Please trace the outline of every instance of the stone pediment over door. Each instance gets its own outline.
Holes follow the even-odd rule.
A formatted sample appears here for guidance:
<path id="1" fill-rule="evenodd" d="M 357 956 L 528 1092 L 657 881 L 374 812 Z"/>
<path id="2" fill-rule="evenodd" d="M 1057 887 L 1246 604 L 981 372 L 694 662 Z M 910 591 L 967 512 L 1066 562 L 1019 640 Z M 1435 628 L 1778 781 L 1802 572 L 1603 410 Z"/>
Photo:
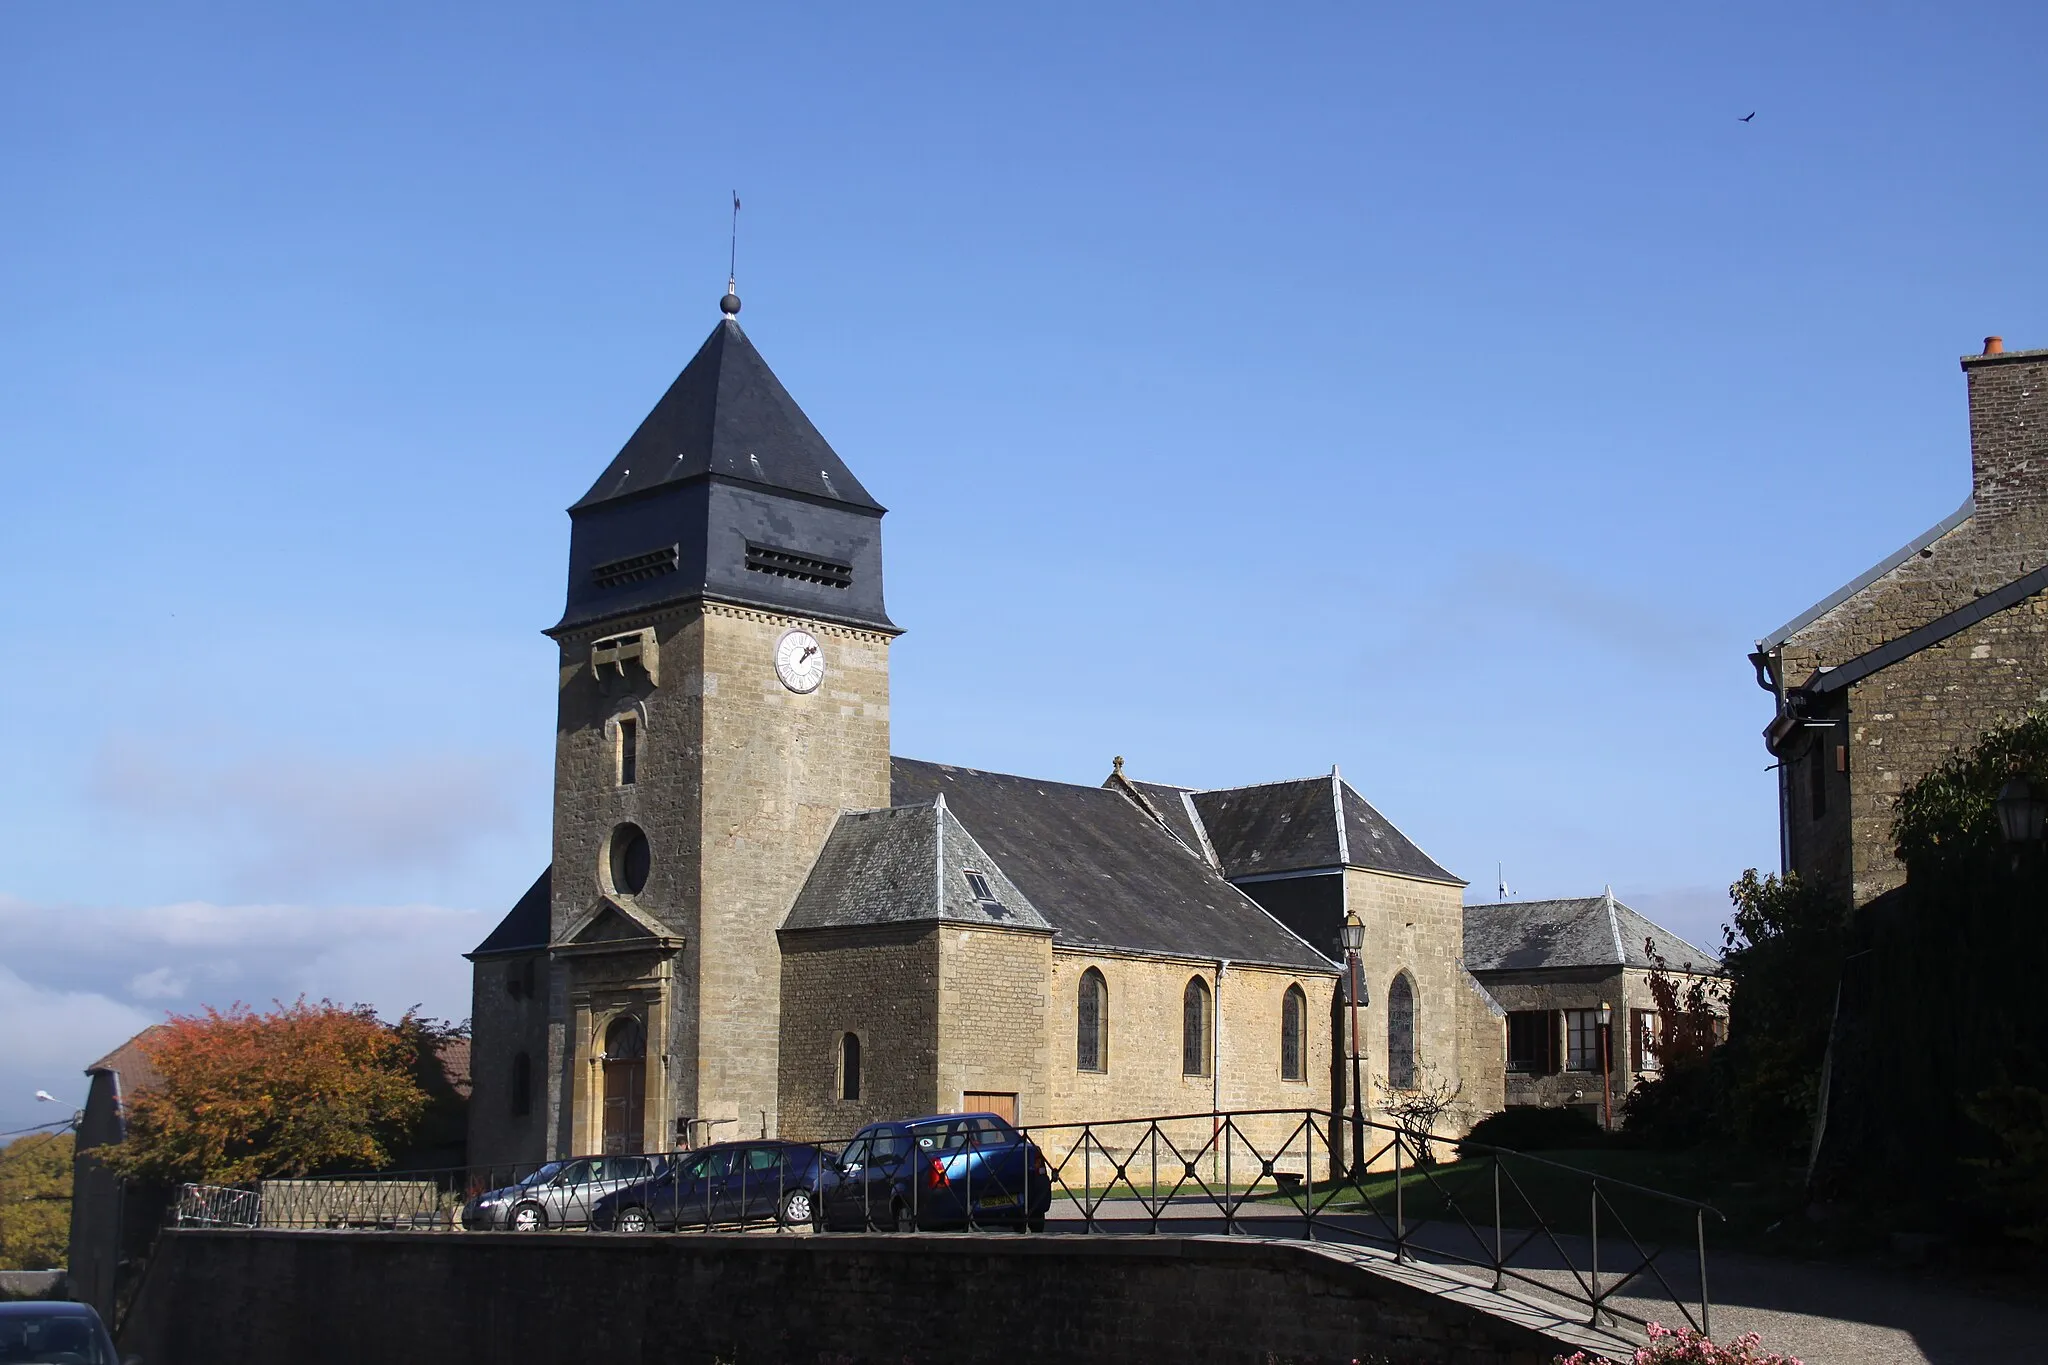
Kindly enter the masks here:
<path id="1" fill-rule="evenodd" d="M 683 939 L 646 913 L 607 897 L 600 897 L 553 947 L 557 954 L 593 953 L 627 951 L 677 951 L 683 946 Z"/>

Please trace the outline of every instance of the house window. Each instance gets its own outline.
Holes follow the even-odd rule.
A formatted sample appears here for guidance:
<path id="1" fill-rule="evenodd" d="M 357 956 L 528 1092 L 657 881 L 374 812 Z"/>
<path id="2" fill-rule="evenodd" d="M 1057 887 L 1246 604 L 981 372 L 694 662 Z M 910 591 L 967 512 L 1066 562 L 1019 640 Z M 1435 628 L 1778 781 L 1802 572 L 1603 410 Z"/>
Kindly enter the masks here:
<path id="1" fill-rule="evenodd" d="M 837 1094 L 841 1100 L 856 1101 L 861 1098 L 861 1044 L 857 1035 L 850 1032 L 843 1035 L 839 1046 Z"/>
<path id="2" fill-rule="evenodd" d="M 1632 1070 L 1639 1073 L 1661 1071 L 1661 1062 L 1658 1050 L 1663 1044 L 1663 1030 L 1661 1016 L 1656 1010 L 1631 1010 L 1631 1052 Z"/>
<path id="3" fill-rule="evenodd" d="M 1283 1080 L 1301 1080 L 1305 1078 L 1306 1026 L 1307 1003 L 1305 993 L 1298 985 L 1290 985 L 1284 994 L 1282 1004 L 1281 1073 Z"/>
<path id="4" fill-rule="evenodd" d="M 618 785 L 631 786 L 637 783 L 637 719 L 628 716 L 618 719 Z"/>
<path id="5" fill-rule="evenodd" d="M 1388 991 L 1387 1005 L 1388 1053 L 1388 1084 L 1395 1089 L 1413 1089 L 1417 1083 L 1416 1032 L 1416 1001 L 1412 978 L 1404 971 L 1395 977 Z"/>
<path id="6" fill-rule="evenodd" d="M 1510 1073 L 1541 1075 L 1554 1074 L 1557 1070 L 1555 1013 L 1551 1011 L 1514 1011 L 1508 1015 L 1508 1045 L 1507 1068 Z"/>
<path id="7" fill-rule="evenodd" d="M 1602 1047 L 1602 1030 L 1597 1009 L 1566 1010 L 1567 1038 L 1566 1066 L 1568 1070 L 1597 1072 L 1601 1069 Z"/>
<path id="8" fill-rule="evenodd" d="M 1211 1001 L 1210 987 L 1198 976 L 1190 979 L 1184 991 L 1183 1012 L 1183 1071 L 1185 1076 L 1206 1076 L 1210 1075 Z"/>
<path id="9" fill-rule="evenodd" d="M 514 1117 L 522 1117 L 528 1114 L 531 1108 L 531 1061 L 527 1053 L 521 1052 L 514 1056 L 511 1065 L 509 1090 L 510 1112 Z"/>
<path id="10" fill-rule="evenodd" d="M 1082 1071 L 1102 1072 L 1107 1070 L 1106 982 L 1099 970 L 1091 967 L 1083 973 L 1079 986 L 1077 1012 L 1077 1068 Z"/>

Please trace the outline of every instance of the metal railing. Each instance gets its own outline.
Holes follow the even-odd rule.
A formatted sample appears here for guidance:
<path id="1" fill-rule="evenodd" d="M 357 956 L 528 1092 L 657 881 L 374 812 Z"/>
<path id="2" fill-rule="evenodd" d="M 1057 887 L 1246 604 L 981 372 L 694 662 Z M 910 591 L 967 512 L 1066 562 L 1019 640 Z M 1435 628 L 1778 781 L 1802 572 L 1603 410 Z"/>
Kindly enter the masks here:
<path id="1" fill-rule="evenodd" d="M 1581 1309 L 1588 1324 L 1650 1321 L 1621 1302 L 1625 1298 L 1668 1300 L 1694 1330 L 1711 1335 L 1705 1240 L 1706 1221 L 1724 1216 L 1706 1204 L 1528 1154 L 1406 1130 L 1401 1126 L 1313 1110 L 1262 1110 L 1036 1126 L 1023 1130 L 1045 1152 L 1056 1198 L 1066 1200 L 1083 1231 L 1099 1234 L 1223 1233 L 1354 1244 L 1388 1250 L 1396 1261 L 1468 1267 L 1489 1272 L 1494 1291 L 1515 1284 Z M 1443 1163 L 1435 1154 L 1456 1147 L 1462 1159 Z M 1675 1269 L 1681 1254 L 1692 1274 Z"/>
<path id="2" fill-rule="evenodd" d="M 1705 1240 L 1707 1219 L 1723 1216 L 1705 1204 L 1536 1156 L 1317 1110 L 1256 1110 L 1019 1127 L 1043 1159 L 1019 1180 L 973 1160 L 970 1145 L 912 1150 L 912 1168 L 845 1172 L 831 1158 L 847 1140 L 798 1145 L 825 1153 L 816 1163 L 750 1168 L 739 1158 L 723 1176 L 693 1180 L 690 1164 L 720 1150 L 267 1182 L 242 1187 L 183 1186 L 171 1212 L 177 1226 L 298 1229 L 376 1228 L 432 1232 L 821 1230 L 828 1225 L 876 1229 L 1052 1230 L 1090 1235 L 1232 1235 L 1305 1240 L 1382 1250 L 1398 1263 L 1481 1270 L 1496 1292 L 1515 1288 L 1577 1309 L 1589 1325 L 1649 1322 L 1630 1301 L 1669 1301 L 1692 1329 L 1711 1335 Z M 1460 1159 L 1435 1159 L 1454 1146 Z"/>

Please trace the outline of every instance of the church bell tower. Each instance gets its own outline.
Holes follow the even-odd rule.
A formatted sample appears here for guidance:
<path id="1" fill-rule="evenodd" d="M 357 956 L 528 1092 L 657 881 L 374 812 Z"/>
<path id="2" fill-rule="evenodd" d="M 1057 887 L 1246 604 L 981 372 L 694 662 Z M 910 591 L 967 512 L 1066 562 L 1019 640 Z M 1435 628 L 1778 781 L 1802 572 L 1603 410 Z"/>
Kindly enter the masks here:
<path id="1" fill-rule="evenodd" d="M 573 506 L 566 611 L 549 633 L 559 649 L 547 1046 L 550 1154 L 651 1151 L 776 1131 L 780 967 L 776 931 L 840 811 L 889 804 L 888 648 L 898 631 L 884 609 L 879 505 L 787 393 L 738 324 L 739 298 L 728 292 L 721 321 L 586 495 Z"/>

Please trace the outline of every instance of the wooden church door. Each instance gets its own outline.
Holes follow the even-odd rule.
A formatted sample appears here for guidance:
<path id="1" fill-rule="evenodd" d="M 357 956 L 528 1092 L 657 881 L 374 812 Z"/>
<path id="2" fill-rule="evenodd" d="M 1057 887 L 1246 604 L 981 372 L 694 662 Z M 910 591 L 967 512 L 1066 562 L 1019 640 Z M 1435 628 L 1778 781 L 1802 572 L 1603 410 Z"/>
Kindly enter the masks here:
<path id="1" fill-rule="evenodd" d="M 641 1153 L 644 1149 L 644 1103 L 646 1075 L 644 1026 L 636 1016 L 627 1015 L 616 1019 L 606 1031 L 603 1066 L 603 1152 L 608 1155 Z"/>

